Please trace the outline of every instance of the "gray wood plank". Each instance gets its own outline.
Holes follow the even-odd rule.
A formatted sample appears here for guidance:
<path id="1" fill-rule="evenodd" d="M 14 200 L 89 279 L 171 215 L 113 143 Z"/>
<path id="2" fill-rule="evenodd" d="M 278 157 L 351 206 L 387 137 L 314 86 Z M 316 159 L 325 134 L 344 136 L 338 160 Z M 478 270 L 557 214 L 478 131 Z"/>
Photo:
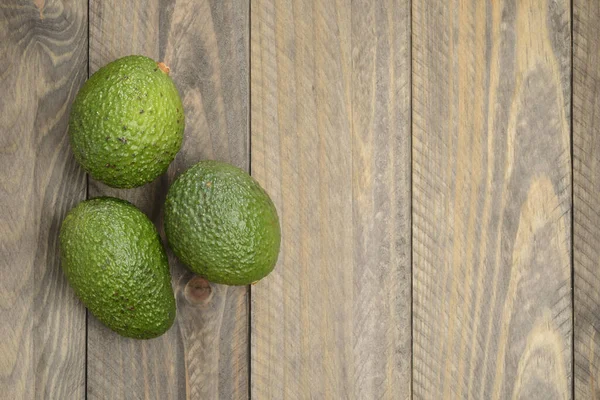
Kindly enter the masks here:
<path id="1" fill-rule="evenodd" d="M 411 257 L 410 244 L 411 226 L 410 203 L 411 152 L 410 81 L 411 70 L 410 51 L 410 0 L 354 0 L 352 4 L 352 146 L 353 284 L 352 308 L 353 330 L 353 360 L 355 371 L 350 399 L 411 399 Z"/>
<path id="2" fill-rule="evenodd" d="M 151 184 L 132 190 L 114 190 L 96 182 L 90 181 L 90 196 L 107 194 L 125 198 L 142 208 L 162 230 L 162 209 L 168 186 L 178 174 L 201 159 L 220 159 L 248 169 L 248 2 L 244 0 L 222 0 L 178 1 L 154 0 L 142 3 L 131 1 L 104 1 L 92 0 L 90 12 L 90 64 L 93 71 L 110 61 L 127 54 L 143 54 L 165 62 L 171 69 L 171 74 L 182 96 L 186 118 L 184 145 L 167 174 Z M 176 324 L 166 335 L 154 340 L 141 342 L 118 337 L 90 316 L 88 351 L 89 355 L 88 390 L 89 398 L 224 399 L 246 398 L 248 394 L 248 289 L 244 287 L 232 288 L 210 284 L 188 272 L 169 252 L 169 257 L 177 299 L 178 313 Z"/>
<path id="3" fill-rule="evenodd" d="M 87 68 L 87 2 L 78 0 L 65 3 L 58 1 L 23 2 L 8 0 L 0 3 L 0 54 L 5 64 L 0 75 L 0 206 L 0 338 L 0 397 L 14 399 L 76 399 L 85 397 L 85 310 L 69 287 L 60 267 L 58 234 L 62 220 L 71 207 L 86 197 L 85 175 L 71 155 L 67 134 L 68 115 L 73 98 L 86 78 Z"/>
<path id="4" fill-rule="evenodd" d="M 365 398 L 410 398 L 410 43 L 409 1 L 290 1 L 261 0 L 251 3 L 251 97 L 252 173 L 273 197 L 280 215 L 283 243 L 278 266 L 270 276 L 252 286 L 251 393 L 255 399 L 309 398 L 324 399 Z"/>
<path id="5" fill-rule="evenodd" d="M 573 126 L 574 244 L 574 323 L 575 358 L 574 371 L 575 399 L 600 399 L 600 369 L 598 364 L 600 356 L 600 281 L 600 267 L 598 263 L 600 251 L 600 156 L 600 115 L 598 111 L 600 106 L 600 68 L 599 64 L 600 46 L 600 3 L 592 0 L 574 0 L 573 5 Z"/>
<path id="6" fill-rule="evenodd" d="M 414 399 L 511 399 L 571 399 L 572 380 L 571 223 L 570 99 L 570 4 L 565 0 L 492 1 L 494 2 L 413 0 L 413 275 Z"/>

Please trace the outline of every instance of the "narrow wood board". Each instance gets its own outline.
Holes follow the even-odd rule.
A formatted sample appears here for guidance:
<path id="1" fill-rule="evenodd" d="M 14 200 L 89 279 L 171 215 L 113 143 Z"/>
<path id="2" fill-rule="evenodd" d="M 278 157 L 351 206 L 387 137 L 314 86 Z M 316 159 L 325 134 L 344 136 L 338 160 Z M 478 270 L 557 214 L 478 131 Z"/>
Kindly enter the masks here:
<path id="1" fill-rule="evenodd" d="M 410 398 L 410 19 L 409 1 L 349 1 L 257 0 L 251 6 L 251 103 L 252 173 L 273 198 L 279 211 L 283 244 L 276 271 L 251 288 L 251 397 L 256 399 L 311 398 L 326 399 L 359 398 Z"/>
<path id="2" fill-rule="evenodd" d="M 87 75 L 87 2 L 78 0 L 65 3 L 57 1 L 37 1 L 25 2 L 8 0 L 0 4 L 0 54 L 4 62 L 0 77 L 0 201 L 2 208 L 0 217 L 0 397 L 10 399 L 40 398 L 49 399 L 76 399 L 85 397 L 85 310 L 67 283 L 60 267 L 58 235 L 62 221 L 69 209 L 86 197 L 85 175 L 71 155 L 67 133 L 70 104 Z"/>
<path id="3" fill-rule="evenodd" d="M 508 2 L 414 0 L 413 5 L 413 275 L 414 399 L 500 399 L 515 398 L 538 399 L 571 399 L 572 380 L 571 221 L 570 108 L 570 9 L 568 1 L 527 0 Z"/>
<path id="4" fill-rule="evenodd" d="M 142 54 L 164 62 L 170 66 L 171 74 L 182 96 L 186 118 L 184 146 L 166 175 L 151 184 L 132 190 L 115 190 L 90 180 L 90 196 L 111 195 L 128 199 L 145 211 L 162 232 L 163 203 L 170 183 L 188 167 L 203 159 L 217 159 L 230 162 L 247 169 L 249 164 L 248 145 L 248 0 L 152 1 L 145 2 L 92 0 L 90 4 L 90 64 L 92 72 L 116 58 L 131 54 Z M 90 316 L 88 351 L 88 394 L 91 398 L 222 399 L 239 399 L 248 397 L 248 289 L 244 287 L 232 288 L 210 284 L 192 275 L 168 252 L 177 300 L 178 314 L 175 325 L 165 336 L 149 341 L 137 341 L 119 337 Z"/>
<path id="5" fill-rule="evenodd" d="M 574 251 L 574 355 L 575 399 L 600 399 L 600 265 L 600 193 L 600 60 L 600 3 L 592 0 L 574 0 L 573 5 L 573 131 Z"/>

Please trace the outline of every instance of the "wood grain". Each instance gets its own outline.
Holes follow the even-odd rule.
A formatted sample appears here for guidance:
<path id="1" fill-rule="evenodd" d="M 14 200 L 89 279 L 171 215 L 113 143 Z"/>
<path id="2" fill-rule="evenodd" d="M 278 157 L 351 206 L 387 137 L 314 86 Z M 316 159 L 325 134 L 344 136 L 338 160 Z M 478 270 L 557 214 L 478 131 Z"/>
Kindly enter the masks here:
<path id="1" fill-rule="evenodd" d="M 570 21 L 568 1 L 535 0 L 482 2 L 473 0 L 434 1 L 414 0 L 413 5 L 413 302 L 414 399 L 511 399 L 571 399 L 572 314 L 570 257 L 571 253 L 570 76 Z"/>
<path id="2" fill-rule="evenodd" d="M 67 135 L 69 105 L 86 77 L 87 67 L 87 2 L 78 0 L 64 3 L 57 1 L 10 1 L 0 3 L 0 55 L 5 62 L 0 75 L 0 206 L 0 338 L 0 397 L 10 399 L 40 398 L 49 399 L 84 398 L 85 391 L 85 310 L 69 287 L 60 268 L 58 233 L 65 214 L 79 201 L 85 198 L 85 176 L 71 155 Z"/>
<path id="3" fill-rule="evenodd" d="M 354 378 L 350 383 L 354 387 L 349 397 L 356 399 L 411 399 L 411 262 L 410 239 L 411 230 L 410 201 L 411 151 L 410 72 L 410 0 L 354 0 L 352 5 L 352 176 L 353 242 L 353 292 L 352 301 Z"/>
<path id="4" fill-rule="evenodd" d="M 599 88 L 600 78 L 600 24 L 600 5 L 597 1 L 575 0 L 573 4 L 573 130 L 574 252 L 574 324 L 575 358 L 574 371 L 575 398 L 580 399 L 600 399 L 600 309 L 600 270 L 598 262 L 600 253 L 600 161 L 600 149 L 600 92 Z"/>
<path id="5" fill-rule="evenodd" d="M 231 162 L 243 168 L 248 168 L 248 2 L 244 0 L 217 0 L 183 1 L 155 0 L 142 3 L 131 1 L 104 1 L 92 0 L 90 12 L 90 64 L 93 71 L 110 61 L 127 54 L 141 54 L 162 60 L 170 66 L 172 76 L 182 96 L 186 118 L 184 145 L 167 174 L 151 184 L 132 190 L 115 190 L 90 180 L 90 196 L 109 194 L 128 199 L 143 209 L 162 230 L 162 209 L 168 186 L 178 174 L 201 159 L 217 159 Z M 119 338 L 90 316 L 89 341 L 88 393 L 90 398 L 225 399 L 248 398 L 248 290 L 244 287 L 232 288 L 209 284 L 191 274 L 169 254 L 178 309 L 176 325 L 165 335 L 157 339 L 143 342 Z"/>
<path id="6" fill-rule="evenodd" d="M 323 399 L 410 398 L 410 88 L 409 6 L 407 1 L 345 1 L 262 0 L 251 3 L 251 99 L 252 173 L 273 197 L 280 215 L 283 243 L 278 265 L 272 274 L 252 287 L 251 396 L 258 399 L 308 398 Z"/>

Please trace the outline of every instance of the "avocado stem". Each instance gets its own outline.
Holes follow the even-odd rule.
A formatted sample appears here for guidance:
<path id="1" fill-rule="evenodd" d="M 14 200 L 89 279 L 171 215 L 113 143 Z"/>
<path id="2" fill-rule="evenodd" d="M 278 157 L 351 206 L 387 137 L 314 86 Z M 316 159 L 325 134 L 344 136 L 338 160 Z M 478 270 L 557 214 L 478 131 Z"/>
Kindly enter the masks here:
<path id="1" fill-rule="evenodd" d="M 170 71 L 170 68 L 164 63 L 162 62 L 158 62 L 157 65 L 165 74 L 169 75 Z"/>

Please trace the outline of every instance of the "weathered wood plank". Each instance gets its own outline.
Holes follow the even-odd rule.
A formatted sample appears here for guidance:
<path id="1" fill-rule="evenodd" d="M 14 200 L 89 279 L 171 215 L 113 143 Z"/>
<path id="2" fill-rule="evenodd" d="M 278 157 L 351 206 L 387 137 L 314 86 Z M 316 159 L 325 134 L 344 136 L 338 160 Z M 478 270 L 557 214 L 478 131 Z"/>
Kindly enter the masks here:
<path id="1" fill-rule="evenodd" d="M 414 398 L 419 399 L 503 398 L 562 399 L 571 398 L 572 314 L 571 279 L 570 48 L 570 9 L 568 1 L 526 0 L 520 2 L 460 0 L 447 1 L 417 0 L 413 2 L 413 193 Z"/>
<path id="2" fill-rule="evenodd" d="M 353 360 L 355 371 L 350 398 L 361 399 L 411 399 L 411 258 L 410 243 L 411 227 L 410 204 L 411 151 L 410 84 L 411 65 L 410 56 L 410 0 L 354 0 L 352 5 L 352 130 L 353 286 L 352 308 L 353 328 Z"/>
<path id="3" fill-rule="evenodd" d="M 251 3 L 251 97 L 252 173 L 273 197 L 280 214 L 283 244 L 278 266 L 272 274 L 252 288 L 251 394 L 258 399 L 305 398 L 410 398 L 410 87 L 409 6 L 407 1 L 345 1 L 262 0 Z"/>
<path id="4" fill-rule="evenodd" d="M 0 55 L 4 63 L 0 77 L 0 202 L 0 329 L 0 397 L 14 399 L 36 398 L 53 399 L 76 399 L 85 397 L 85 310 L 69 287 L 60 267 L 58 235 L 62 220 L 71 207 L 86 197 L 85 175 L 71 155 L 67 134 L 68 116 L 71 101 L 86 78 L 87 70 L 87 1 L 11 1 L 0 3 Z"/>
<path id="5" fill-rule="evenodd" d="M 574 325 L 575 357 L 574 370 L 575 399 L 600 399 L 600 334 L 600 268 L 599 264 L 600 244 L 600 95 L 599 85 L 600 81 L 600 3 L 592 0 L 574 0 L 573 5 L 573 130 L 574 252 Z"/>
<path id="6" fill-rule="evenodd" d="M 182 96 L 186 117 L 185 144 L 166 175 L 151 184 L 132 190 L 115 190 L 91 181 L 90 195 L 109 194 L 128 199 L 143 209 L 162 230 L 162 209 L 168 186 L 177 175 L 199 160 L 207 158 L 227 161 L 248 169 L 248 0 L 228 0 L 174 1 L 154 0 L 142 3 L 131 1 L 92 1 L 90 13 L 90 64 L 93 71 L 115 58 L 136 53 L 162 60 L 171 67 L 171 74 Z M 248 313 L 247 287 L 231 288 L 210 284 L 191 275 L 169 254 L 178 306 L 177 324 L 163 337 L 143 342 L 119 338 L 90 317 L 88 391 L 90 398 L 225 399 L 247 398 L 248 392 Z"/>

